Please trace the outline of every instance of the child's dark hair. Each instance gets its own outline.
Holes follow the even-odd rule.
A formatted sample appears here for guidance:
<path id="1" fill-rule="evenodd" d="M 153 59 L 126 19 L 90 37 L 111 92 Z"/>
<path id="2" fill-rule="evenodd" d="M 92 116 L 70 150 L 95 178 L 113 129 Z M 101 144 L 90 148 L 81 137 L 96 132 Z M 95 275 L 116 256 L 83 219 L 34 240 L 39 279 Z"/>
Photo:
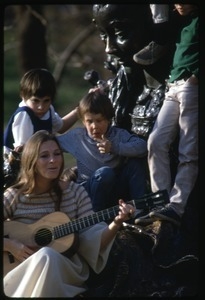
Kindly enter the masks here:
<path id="1" fill-rule="evenodd" d="M 46 96 L 50 96 L 52 103 L 54 99 L 56 94 L 56 83 L 54 78 L 52 74 L 47 70 L 46 69 L 36 68 L 37 69 L 32 69 L 28 71 L 28 72 L 24 74 L 20 82 L 20 97 L 25 99 L 26 100 L 32 97 L 33 96 L 41 98 Z"/>
<path id="2" fill-rule="evenodd" d="M 110 100 L 106 94 L 99 89 L 97 89 L 92 91 L 87 94 L 80 100 L 78 110 L 79 118 L 82 119 L 86 113 L 100 114 L 104 116 L 107 120 L 111 120 L 114 116 L 114 109 Z"/>

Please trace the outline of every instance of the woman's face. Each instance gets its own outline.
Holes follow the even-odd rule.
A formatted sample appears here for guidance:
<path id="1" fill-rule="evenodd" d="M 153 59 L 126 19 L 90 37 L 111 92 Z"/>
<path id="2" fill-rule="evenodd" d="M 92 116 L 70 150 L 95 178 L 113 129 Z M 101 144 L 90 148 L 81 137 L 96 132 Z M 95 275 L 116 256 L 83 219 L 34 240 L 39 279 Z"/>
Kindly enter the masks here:
<path id="1" fill-rule="evenodd" d="M 138 8 L 134 19 L 134 14 L 127 15 L 122 13 L 123 7 L 115 5 L 106 5 L 98 10 L 93 9 L 93 21 L 100 33 L 100 39 L 104 42 L 105 46 L 105 51 L 109 58 L 113 59 L 118 65 L 130 66 L 130 64 L 133 64 L 133 55 L 144 47 L 145 39 L 144 29 L 142 23 L 143 22 L 142 17 L 138 18 L 137 14 L 141 8 L 141 6 L 134 6 L 134 9 Z"/>
<path id="2" fill-rule="evenodd" d="M 56 179 L 59 175 L 63 161 L 63 155 L 61 150 L 56 143 L 57 142 L 50 140 L 52 141 L 47 141 L 43 143 L 42 144 L 40 148 L 35 170 L 36 172 L 36 179 L 42 179 L 42 178 L 51 180 Z"/>

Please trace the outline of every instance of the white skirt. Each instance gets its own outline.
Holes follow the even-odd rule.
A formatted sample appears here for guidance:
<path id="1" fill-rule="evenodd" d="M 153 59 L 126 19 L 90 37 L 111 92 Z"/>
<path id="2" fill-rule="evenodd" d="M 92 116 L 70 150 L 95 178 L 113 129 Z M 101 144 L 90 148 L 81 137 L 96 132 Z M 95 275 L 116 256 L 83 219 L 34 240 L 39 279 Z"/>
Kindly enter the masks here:
<path id="1" fill-rule="evenodd" d="M 85 281 L 89 278 L 89 266 L 98 274 L 103 270 L 106 264 L 110 250 L 114 240 L 102 251 L 100 251 L 101 236 L 104 230 L 107 225 L 103 221 L 83 231 L 79 234 L 80 244 L 78 252 L 69 259 L 53 249 L 49 247 L 43 247 L 7 274 L 4 278 L 4 292 L 6 296 L 13 297 L 73 297 L 85 291 L 86 291 Z"/>

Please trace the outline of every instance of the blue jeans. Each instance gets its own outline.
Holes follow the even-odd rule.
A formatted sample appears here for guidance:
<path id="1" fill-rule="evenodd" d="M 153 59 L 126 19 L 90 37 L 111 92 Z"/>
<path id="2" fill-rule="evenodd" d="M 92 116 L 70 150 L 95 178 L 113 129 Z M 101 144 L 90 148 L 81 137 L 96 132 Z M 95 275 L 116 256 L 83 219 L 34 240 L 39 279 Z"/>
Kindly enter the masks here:
<path id="1" fill-rule="evenodd" d="M 147 176 L 146 169 L 146 162 L 145 158 L 130 158 L 119 168 L 114 169 L 107 166 L 97 169 L 89 179 L 88 181 L 83 184 L 89 195 L 91 199 L 94 211 L 102 210 L 113 206 L 118 205 L 118 200 L 122 199 L 127 202 L 133 199 L 136 199 L 142 196 L 146 193 L 146 180 Z"/>

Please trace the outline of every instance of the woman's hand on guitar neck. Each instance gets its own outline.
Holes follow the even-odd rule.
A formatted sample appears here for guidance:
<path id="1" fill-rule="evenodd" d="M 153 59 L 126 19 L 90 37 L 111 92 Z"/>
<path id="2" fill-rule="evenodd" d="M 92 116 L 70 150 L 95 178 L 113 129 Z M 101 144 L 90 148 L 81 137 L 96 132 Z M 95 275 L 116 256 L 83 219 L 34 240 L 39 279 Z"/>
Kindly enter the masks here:
<path id="1" fill-rule="evenodd" d="M 118 214 L 115 218 L 113 222 L 120 227 L 124 221 L 129 220 L 134 214 L 136 210 L 135 207 L 134 207 L 130 204 L 125 203 L 121 198 L 119 201 L 119 207 L 120 209 Z"/>
<path id="2" fill-rule="evenodd" d="M 115 237 L 117 232 L 120 228 L 123 222 L 130 219 L 135 212 L 136 209 L 130 204 L 125 203 L 121 198 L 119 201 L 119 212 L 118 214 L 112 222 L 108 225 L 107 229 L 105 229 L 102 235 L 101 242 L 101 249 L 102 249 L 108 245 Z"/>
<path id="3" fill-rule="evenodd" d="M 12 239 L 6 238 L 4 238 L 4 251 L 7 251 L 11 253 L 17 260 L 21 262 L 28 258 L 31 255 L 36 252 L 29 248 L 25 245 L 18 241 Z"/>

